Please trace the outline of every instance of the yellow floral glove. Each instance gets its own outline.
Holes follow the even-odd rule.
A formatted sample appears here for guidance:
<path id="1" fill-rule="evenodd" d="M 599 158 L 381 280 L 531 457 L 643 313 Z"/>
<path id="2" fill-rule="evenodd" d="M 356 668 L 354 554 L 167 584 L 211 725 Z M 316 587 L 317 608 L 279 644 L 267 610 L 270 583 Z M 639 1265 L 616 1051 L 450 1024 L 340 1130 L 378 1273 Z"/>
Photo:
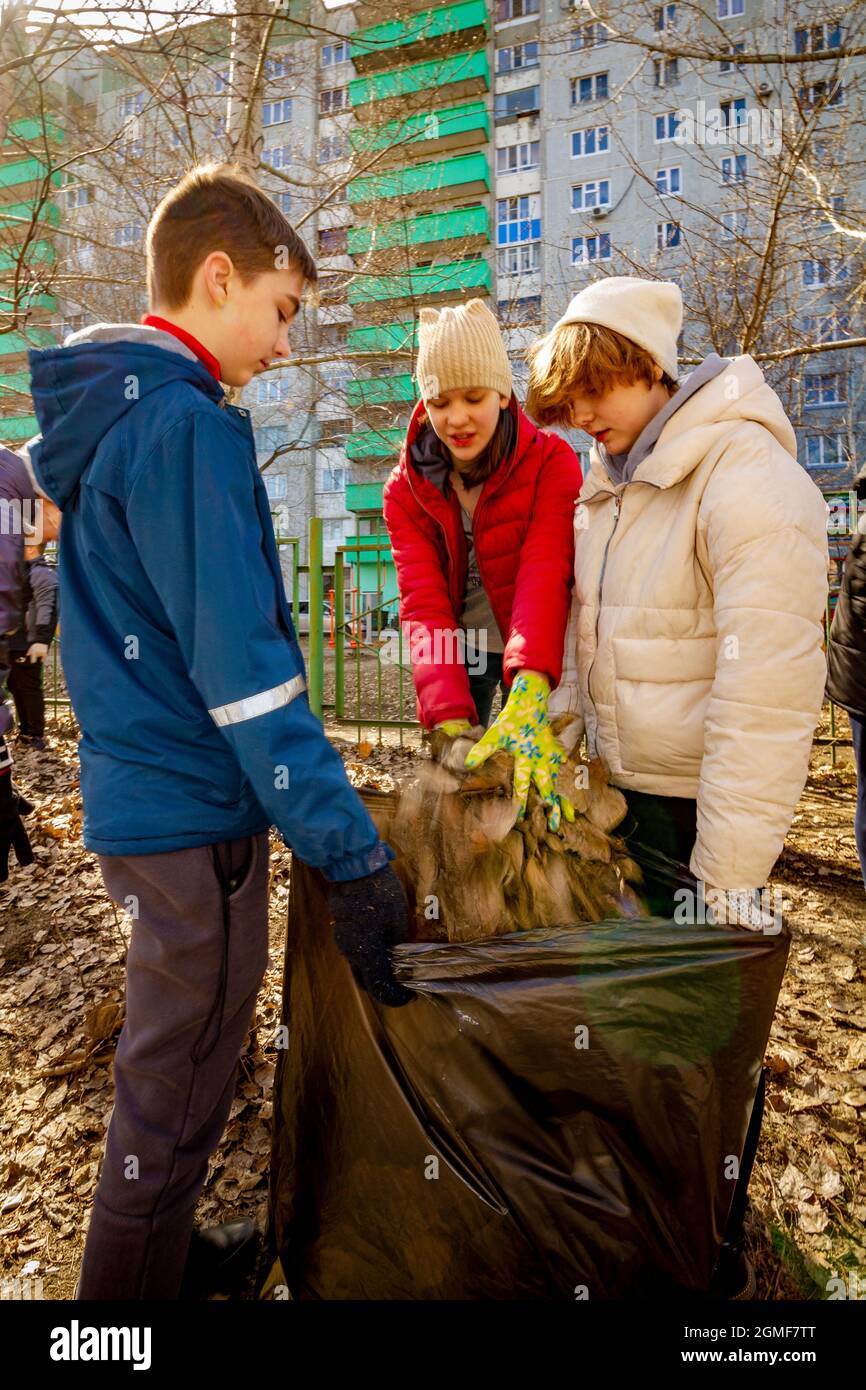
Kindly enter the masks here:
<path id="1" fill-rule="evenodd" d="M 456 719 L 445 721 L 435 725 L 434 728 L 441 730 L 449 737 L 455 738 L 470 731 L 472 727 L 468 719 Z"/>
<path id="2" fill-rule="evenodd" d="M 547 702 L 550 691 L 549 681 L 538 672 L 522 671 L 514 678 L 507 702 L 497 719 L 466 757 L 465 768 L 476 768 L 495 752 L 503 750 L 512 754 L 515 760 L 514 793 L 520 802 L 519 819 L 525 814 L 530 783 L 534 783 L 547 810 L 548 826 L 551 831 L 559 829 L 562 814 L 570 822 L 574 821 L 574 809 L 569 800 L 556 794 L 555 783 L 560 768 L 567 758 L 566 752 L 552 732 L 547 711 Z"/>

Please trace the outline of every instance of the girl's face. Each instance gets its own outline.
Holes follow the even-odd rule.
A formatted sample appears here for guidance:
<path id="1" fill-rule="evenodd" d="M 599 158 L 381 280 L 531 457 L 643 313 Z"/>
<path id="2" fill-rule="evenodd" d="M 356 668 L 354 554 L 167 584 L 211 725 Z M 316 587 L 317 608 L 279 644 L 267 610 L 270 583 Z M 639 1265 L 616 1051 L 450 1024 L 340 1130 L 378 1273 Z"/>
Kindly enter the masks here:
<path id="1" fill-rule="evenodd" d="M 617 384 L 599 395 L 575 394 L 570 398 L 570 415 L 567 423 L 591 435 L 613 455 L 627 453 L 649 422 L 669 399 L 669 392 L 657 379 L 651 388 L 644 380 L 629 384 Z M 660 368 L 655 368 L 659 378 L 661 374 Z"/>
<path id="2" fill-rule="evenodd" d="M 510 399 L 491 388 L 478 387 L 443 392 L 425 403 L 426 413 L 437 436 L 444 442 L 451 453 L 456 468 L 471 464 L 478 459 L 493 437 L 499 421 L 501 409 L 507 408 Z"/>

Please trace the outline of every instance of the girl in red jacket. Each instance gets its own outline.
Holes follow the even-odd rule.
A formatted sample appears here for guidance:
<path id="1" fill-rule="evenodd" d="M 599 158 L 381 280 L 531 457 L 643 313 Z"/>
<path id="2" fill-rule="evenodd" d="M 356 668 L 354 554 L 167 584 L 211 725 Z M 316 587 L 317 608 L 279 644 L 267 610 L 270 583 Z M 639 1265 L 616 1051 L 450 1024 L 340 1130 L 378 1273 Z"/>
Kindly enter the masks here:
<path id="1" fill-rule="evenodd" d="M 503 711 L 467 757 L 467 766 L 479 766 L 494 750 L 505 749 L 515 757 L 514 789 L 523 815 L 531 780 L 546 803 L 551 830 L 559 827 L 561 807 L 554 783 L 564 752 L 550 731 L 546 698 L 559 681 L 573 574 L 573 513 L 582 480 L 577 456 L 564 440 L 530 423 L 513 394 L 511 368 L 497 322 L 480 298 L 463 305 L 420 311 L 417 376 L 421 397 L 412 415 L 400 460 L 385 485 L 383 508 L 396 568 L 403 632 L 408 641 L 421 724 L 454 735 L 489 721 L 496 685 L 503 691 Z"/>

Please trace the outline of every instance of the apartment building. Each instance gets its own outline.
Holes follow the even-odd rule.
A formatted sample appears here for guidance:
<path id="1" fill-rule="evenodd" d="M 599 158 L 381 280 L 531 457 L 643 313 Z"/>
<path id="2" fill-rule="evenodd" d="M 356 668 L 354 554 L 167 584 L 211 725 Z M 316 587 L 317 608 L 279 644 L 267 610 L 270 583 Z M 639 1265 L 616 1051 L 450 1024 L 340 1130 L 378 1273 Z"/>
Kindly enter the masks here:
<path id="1" fill-rule="evenodd" d="M 863 279 L 863 245 L 838 233 L 833 219 L 863 227 L 862 58 L 842 59 L 847 28 L 815 0 L 702 0 L 701 6 L 598 4 L 610 27 L 568 0 L 462 0 L 450 5 L 362 0 L 342 5 L 294 2 L 274 27 L 258 111 L 263 182 L 300 227 L 321 268 L 318 302 L 307 306 L 293 342 L 302 365 L 274 372 L 245 388 L 266 481 L 281 533 L 305 538 L 310 515 L 323 517 L 326 563 L 350 537 L 380 535 L 382 485 L 395 461 L 415 398 L 412 370 L 418 309 L 481 295 L 501 318 L 521 391 L 526 344 L 556 319 L 578 287 L 599 274 L 643 274 L 678 281 L 688 308 L 681 349 L 686 371 L 709 350 L 735 351 L 748 319 L 751 350 L 779 353 L 765 367 L 797 427 L 800 460 L 828 495 L 844 494 L 864 458 L 863 353 L 851 348 L 784 357 L 790 347 L 823 345 L 863 333 L 852 288 Z M 71 236 L 86 293 L 45 306 L 54 334 L 91 318 L 143 312 L 142 235 L 156 198 L 191 158 L 224 156 L 229 34 L 222 20 L 196 26 L 195 62 L 177 63 L 178 85 L 141 83 L 100 57 L 62 74 L 66 123 L 90 111 L 107 145 L 97 158 L 75 160 L 57 195 L 57 233 Z M 369 596 L 394 591 L 385 550 L 377 562 L 359 557 L 354 586 Z M 784 50 L 804 57 L 794 73 L 783 65 L 737 63 L 746 54 Z M 821 179 L 821 203 L 806 172 L 784 179 L 795 134 L 806 166 Z M 702 46 L 702 61 L 659 51 Z M 576 434 L 572 442 L 585 455 L 589 440 Z"/>

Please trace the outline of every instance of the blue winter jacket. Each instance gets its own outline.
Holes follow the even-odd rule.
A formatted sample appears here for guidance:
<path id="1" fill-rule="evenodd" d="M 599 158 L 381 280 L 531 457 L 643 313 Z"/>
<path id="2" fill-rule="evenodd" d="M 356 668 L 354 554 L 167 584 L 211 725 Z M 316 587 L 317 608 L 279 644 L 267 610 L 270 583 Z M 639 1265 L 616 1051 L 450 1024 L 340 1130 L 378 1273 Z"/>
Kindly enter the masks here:
<path id="1" fill-rule="evenodd" d="M 286 599 L 266 490 L 258 471 L 249 411 L 226 403 L 224 390 L 188 348 L 166 332 L 143 325 L 99 325 L 71 336 L 63 347 L 29 351 L 33 400 L 42 435 L 28 445 L 36 477 L 63 512 L 60 556 L 63 668 L 82 735 L 79 744 L 85 847 L 103 855 L 150 854 L 255 834 L 273 824 L 293 851 L 334 881 L 362 877 L 392 859 L 308 703 L 304 664 Z"/>

